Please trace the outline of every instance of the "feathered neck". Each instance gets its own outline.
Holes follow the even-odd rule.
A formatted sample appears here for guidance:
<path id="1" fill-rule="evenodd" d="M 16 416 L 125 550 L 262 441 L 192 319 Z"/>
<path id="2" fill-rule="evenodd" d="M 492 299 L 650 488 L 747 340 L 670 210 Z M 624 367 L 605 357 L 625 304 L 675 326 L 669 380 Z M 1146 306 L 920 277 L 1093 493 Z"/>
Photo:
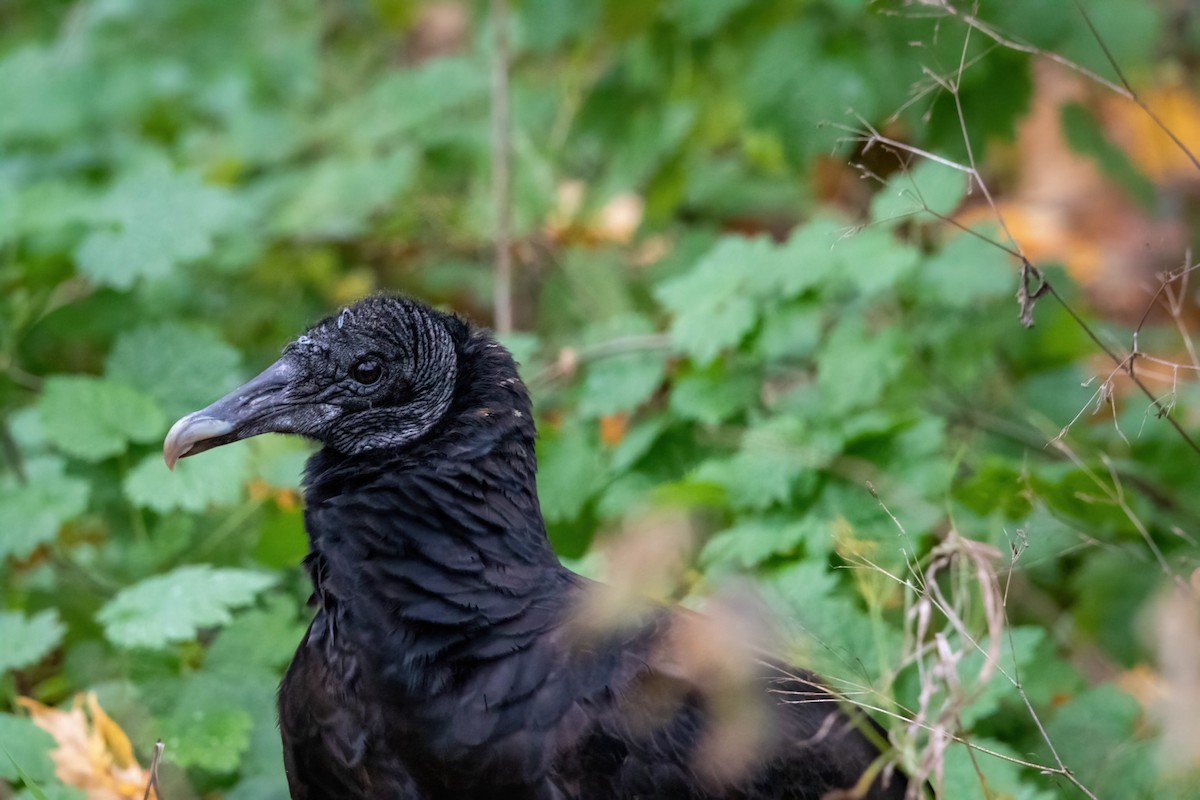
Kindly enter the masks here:
<path id="1" fill-rule="evenodd" d="M 464 664 L 481 663 L 488 654 L 520 652 L 557 619 L 562 605 L 548 600 L 574 581 L 550 548 L 537 498 L 535 436 L 529 398 L 510 355 L 487 335 L 469 330 L 458 338 L 460 385 L 449 413 L 423 440 L 397 451 L 347 456 L 324 448 L 310 459 L 306 473 L 306 524 L 312 548 L 309 563 L 317 598 L 328 615 L 330 639 L 339 631 L 386 651 L 395 676 L 415 692 L 436 692 Z"/>

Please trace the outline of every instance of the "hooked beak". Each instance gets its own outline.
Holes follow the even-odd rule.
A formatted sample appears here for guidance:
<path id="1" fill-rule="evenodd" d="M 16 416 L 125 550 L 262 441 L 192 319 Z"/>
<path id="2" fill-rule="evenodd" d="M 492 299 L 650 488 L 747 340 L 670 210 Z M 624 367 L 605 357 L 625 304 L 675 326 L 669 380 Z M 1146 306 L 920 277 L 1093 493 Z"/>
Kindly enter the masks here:
<path id="1" fill-rule="evenodd" d="M 282 411 L 281 393 L 293 376 L 294 367 L 281 358 L 250 381 L 203 409 L 192 413 L 178 420 L 171 428 L 164 442 L 164 459 L 169 469 L 173 469 L 178 459 L 262 433 L 282 429 L 271 420 Z"/>

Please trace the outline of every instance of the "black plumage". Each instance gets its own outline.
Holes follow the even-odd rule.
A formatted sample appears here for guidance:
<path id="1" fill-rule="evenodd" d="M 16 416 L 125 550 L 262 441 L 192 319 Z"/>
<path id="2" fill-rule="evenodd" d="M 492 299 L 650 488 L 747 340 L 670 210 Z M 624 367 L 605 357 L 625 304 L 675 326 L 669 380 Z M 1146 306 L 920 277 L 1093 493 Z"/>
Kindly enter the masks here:
<path id="1" fill-rule="evenodd" d="M 248 384 L 175 424 L 164 445 L 167 461 L 270 430 L 304 435 L 323 443 L 305 470 L 305 521 L 312 548 L 307 562 L 317 612 L 279 690 L 279 710 L 288 779 L 293 798 L 732 798 L 904 797 L 904 775 L 883 766 L 883 730 L 826 694 L 813 675 L 761 661 L 746 676 L 753 748 L 730 761 L 722 760 L 714 691 L 677 660 L 668 646 L 686 612 L 657 607 L 630 624 L 583 634 L 575 613 L 594 585 L 561 566 L 550 546 L 539 509 L 530 400 L 510 355 L 487 332 L 409 300 L 374 296 L 319 324 L 285 349 L 282 359 Z M 837 794 L 858 785 L 862 794 Z"/>

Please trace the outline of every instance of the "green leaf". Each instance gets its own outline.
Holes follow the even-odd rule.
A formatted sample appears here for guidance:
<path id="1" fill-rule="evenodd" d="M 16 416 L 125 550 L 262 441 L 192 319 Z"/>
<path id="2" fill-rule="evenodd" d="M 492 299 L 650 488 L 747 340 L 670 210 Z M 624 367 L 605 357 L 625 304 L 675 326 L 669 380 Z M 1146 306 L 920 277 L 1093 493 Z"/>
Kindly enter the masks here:
<path id="1" fill-rule="evenodd" d="M 314 448 L 312 442 L 298 437 L 272 436 L 254 437 L 249 441 L 250 463 L 249 474 L 262 479 L 272 487 L 299 489 L 304 467 Z"/>
<path id="2" fill-rule="evenodd" d="M 666 372 L 666 352 L 650 351 L 622 353 L 598 359 L 587 365 L 578 412 L 587 416 L 601 416 L 634 409 L 651 397 L 664 380 Z M 627 336 L 645 335 L 653 332 L 653 326 L 643 318 L 626 316 L 611 320 L 590 337 L 602 342 L 615 340 Z"/>
<path id="3" fill-rule="evenodd" d="M 755 341 L 755 350 L 765 359 L 770 361 L 802 359 L 809 358 L 815 353 L 820 341 L 823 316 L 821 309 L 809 303 L 784 305 L 767 312 L 761 329 Z"/>
<path id="4" fill-rule="evenodd" d="M 648 453 L 659 438 L 669 426 L 670 420 L 666 414 L 660 414 L 638 422 L 629 429 L 621 441 L 612 452 L 611 461 L 612 469 L 617 472 L 623 472 L 633 467 Z"/>
<path id="5" fill-rule="evenodd" d="M 56 47 L 27 44 L 7 54 L 0 62 L 0 106 L 6 110 L 0 117 L 0 135 L 7 137 L 52 137 L 72 131 L 80 125 L 86 113 L 85 106 L 79 99 L 88 93 L 85 70 L 68 68 Z"/>
<path id="6" fill-rule="evenodd" d="M 701 365 L 709 363 L 724 349 L 737 345 L 755 324 L 762 309 L 810 290 L 840 272 L 868 270 L 858 280 L 864 287 L 907 266 L 915 257 L 915 252 L 891 240 L 886 234 L 871 232 L 861 242 L 845 245 L 845 225 L 831 217 L 821 216 L 798 228 L 784 245 L 778 247 L 766 237 L 724 237 L 717 242 L 690 271 L 662 284 L 655 295 L 674 316 L 670 333 L 679 347 Z M 866 257 L 875 263 L 858 263 Z"/>
<path id="7" fill-rule="evenodd" d="M 850 229 L 844 221 L 830 215 L 818 215 L 795 230 L 785 244 L 776 250 L 777 256 L 756 264 L 753 285 L 756 296 L 767 304 L 778 299 L 790 299 L 804 292 L 818 288 L 837 275 L 842 266 L 838 259 L 838 246 L 846 238 Z"/>
<path id="8" fill-rule="evenodd" d="M 839 266 L 837 273 L 840 280 L 863 294 L 870 296 L 892 291 L 916 268 L 920 260 L 920 253 L 915 247 L 899 240 L 889 231 L 881 227 L 866 227 L 842 238 L 835 244 L 833 252 Z"/>
<path id="9" fill-rule="evenodd" d="M 541 342 L 538 336 L 534 333 L 522 331 L 513 331 L 503 334 L 497 334 L 497 339 L 512 355 L 514 360 L 522 370 L 523 375 L 527 380 L 531 374 L 525 371 L 536 355 L 541 346 Z"/>
<path id="10" fill-rule="evenodd" d="M 797 418 L 780 417 L 747 431 L 738 452 L 730 457 L 709 460 L 701 464 L 695 474 L 695 480 L 717 484 L 725 489 L 729 506 L 739 509 L 764 509 L 788 500 L 803 473 L 825 466 L 840 450 L 839 443 L 827 436 L 813 436 Z"/>
<path id="11" fill-rule="evenodd" d="M 1137 664 L 1144 655 L 1144 648 L 1131 633 L 1141 628 L 1147 600 L 1159 586 L 1162 577 L 1151 570 L 1132 568 L 1146 557 L 1141 551 L 1127 552 L 1114 546 L 1111 551 L 1094 553 L 1071 573 L 1073 624 L 1078 631 L 1103 648 L 1109 658 L 1129 666 Z M 1070 501 L 1081 504 L 1084 511 L 1097 512 L 1095 505 L 1081 500 L 1094 490 L 1091 486 L 1084 488 L 1086 479 L 1065 481 L 1059 491 L 1071 492 Z M 1119 585 L 1122 591 L 1114 592 L 1111 588 Z M 1095 531 L 1094 527 L 1088 526 L 1082 530 Z M 1105 517 L 1100 517 L 1101 525 L 1108 521 Z"/>
<path id="12" fill-rule="evenodd" d="M 222 775 L 236 771 L 242 755 L 248 749 L 253 721 L 249 713 L 241 708 L 222 707 L 220 708 L 196 709 L 167 718 L 160 723 L 164 745 L 164 758 L 183 767 L 199 767 Z"/>
<path id="13" fill-rule="evenodd" d="M 78 375 L 74 376 L 52 376 L 46 380 L 44 390 L 37 404 L 47 439 L 62 452 L 84 460 L 97 461 L 124 452 L 131 442 L 148 442 L 165 435 L 167 423 L 164 414 L 153 400 L 135 389 L 123 384 L 94 377 Z"/>
<path id="14" fill-rule="evenodd" d="M 618 519 L 641 507 L 645 507 L 652 498 L 652 493 L 659 486 L 654 480 L 642 473 L 634 471 L 625 473 L 615 478 L 605 486 L 596 505 L 597 515 L 603 519 Z"/>
<path id="15" fill-rule="evenodd" d="M 965 800 L 1006 800 L 1010 798 L 1022 800 L 1051 800 L 1059 795 L 1046 791 L 1037 791 L 1021 783 L 1021 770 L 1017 763 L 981 750 L 970 753 L 966 745 L 954 742 L 946 749 L 941 797 Z M 1014 760 L 1028 760 L 1023 755 L 1002 742 L 980 737 L 971 737 L 971 744 Z"/>
<path id="16" fill-rule="evenodd" d="M 997 667 L 988 682 L 980 687 L 977 682 L 984 664 L 985 654 L 990 646 L 989 640 L 980 640 L 981 649 L 971 649 L 958 664 L 958 668 L 961 684 L 966 692 L 976 692 L 971 703 L 962 710 L 960 717 L 963 724 L 969 728 L 978 721 L 996 712 L 1003 698 L 1008 697 L 1017 700 L 1017 693 L 1011 682 L 1002 674 L 1001 670 L 1016 680 L 1021 680 L 1025 669 L 1030 663 L 1045 636 L 1045 631 L 1039 628 L 1025 626 L 1010 629 L 1002 638 Z"/>
<path id="17" fill-rule="evenodd" d="M 66 630 L 56 610 L 49 609 L 29 617 L 19 611 L 0 611 L 0 641 L 5 645 L 0 651 L 0 673 L 10 670 L 20 669 L 36 663 L 61 643 Z"/>
<path id="18" fill-rule="evenodd" d="M 88 222 L 94 199 L 80 185 L 64 181 L 40 181 L 22 185 L 18 180 L 6 181 L 0 171 L 0 242 L 30 235 L 52 235 L 63 227 Z"/>
<path id="19" fill-rule="evenodd" d="M 1162 29 L 1168 9 L 1158 7 L 1154 4 L 1128 3 L 1123 0 L 1090 0 L 1084 7 L 1106 48 L 1116 62 L 1128 74 L 1130 70 L 1148 67 L 1155 50 L 1154 43 L 1162 41 Z M 1077 22 L 1067 27 L 1068 34 L 1063 42 L 1055 42 L 1055 50 L 1066 58 L 1097 70 L 1102 75 L 1113 80 L 1117 78 L 1088 26 L 1075 16 Z"/>
<path id="20" fill-rule="evenodd" d="M 749 0 L 681 0 L 676 7 L 677 22 L 684 33 L 696 37 L 707 36 L 717 31 L 728 18 L 751 1 Z"/>
<path id="21" fill-rule="evenodd" d="M 0 561 L 9 556 L 19 559 L 26 558 L 39 546 L 53 540 L 64 523 L 86 510 L 90 488 L 87 481 L 66 475 L 64 460 L 53 456 L 44 456 L 31 459 L 25 463 L 26 483 L 22 484 L 14 478 L 6 476 L 0 479 Z"/>
<path id="22" fill-rule="evenodd" d="M 542 53 L 548 52 L 561 45 L 565 39 L 589 35 L 599 23 L 603 4 L 589 4 L 581 5 L 568 0 L 528 0 L 513 9 L 519 13 L 518 37 L 522 45 Z"/>
<path id="23" fill-rule="evenodd" d="M 416 172 L 417 161 L 415 151 L 402 149 L 385 156 L 361 155 L 325 159 L 317 163 L 308 173 L 295 176 L 283 204 L 276 217 L 276 226 L 279 232 L 287 235 L 344 239 L 357 235 L 365 229 L 371 215 L 384 207 L 410 184 Z"/>
<path id="24" fill-rule="evenodd" d="M 224 800 L 287 800 L 291 797 L 286 780 L 282 774 L 251 774 L 223 795 Z"/>
<path id="25" fill-rule="evenodd" d="M 48 442 L 38 408 L 32 405 L 20 408 L 8 415 L 6 422 L 7 429 L 18 449 L 23 453 L 44 453 L 48 448 Z"/>
<path id="26" fill-rule="evenodd" d="M 215 449 L 195 458 L 181 459 L 173 472 L 168 470 L 159 454 L 148 455 L 130 471 L 123 482 L 124 491 L 129 500 L 141 507 L 164 513 L 179 510 L 200 512 L 212 506 L 233 504 L 241 497 L 244 485 L 249 476 L 249 448 L 235 446 Z"/>
<path id="27" fill-rule="evenodd" d="M 15 796 L 14 800 L 89 800 L 83 790 L 59 784 L 50 784 L 36 787 L 31 786 L 20 792 Z"/>
<path id="28" fill-rule="evenodd" d="M 871 200 L 871 218 L 876 222 L 901 222 L 916 214 L 921 221 L 933 222 L 938 220 L 927 212 L 926 208 L 942 216 L 948 216 L 955 210 L 965 195 L 968 184 L 968 176 L 961 171 L 930 160 L 923 160 L 914 168 L 898 172 L 891 177 L 883 188 Z"/>
<path id="29" fill-rule="evenodd" d="M 111 378 L 141 391 L 157 400 L 169 419 L 175 419 L 209 404 L 239 383 L 240 354 L 209 328 L 186 326 L 170 322 L 139 327 L 121 334 L 106 362 L 106 374 Z"/>
<path id="30" fill-rule="evenodd" d="M 208 664 L 202 669 L 166 686 L 175 702 L 169 713 L 160 719 L 155 727 L 164 737 L 183 738 L 195 733 L 195 738 L 180 757 L 185 761 L 224 774 L 238 768 L 241 773 L 254 772 L 275 774 L 282 756 L 276 721 L 276 696 L 278 685 L 278 671 L 246 661 L 238 672 L 210 669 Z M 230 708 L 245 713 L 251 721 L 250 730 L 243 735 L 239 727 L 226 713 Z M 228 733 L 229 740 L 213 741 L 223 733 Z"/>
<path id="31" fill-rule="evenodd" d="M 305 632 L 306 623 L 300 620 L 297 605 L 290 597 L 272 595 L 264 608 L 251 609 L 241 614 L 217 635 L 205 656 L 205 670 L 232 675 L 242 674 L 249 668 L 261 668 L 272 671 L 278 671 L 288 664 Z"/>
<path id="32" fill-rule="evenodd" d="M 1136 700 L 1111 684 L 1104 684 L 1088 690 L 1060 708 L 1046 725 L 1047 733 L 1061 758 L 1087 787 L 1103 787 L 1105 797 L 1132 798 L 1153 796 L 1155 766 L 1153 749 L 1147 741 L 1138 739 L 1135 732 L 1141 712 Z M 1051 758 L 1050 754 L 1043 754 L 1042 758 Z"/>
<path id="33" fill-rule="evenodd" d="M 236 568 L 217 569 L 207 565 L 186 565 L 165 574 L 146 579 L 121 591 L 98 612 L 97 618 L 103 625 L 110 641 L 122 647 L 161 649 L 172 643 L 194 639 L 200 628 L 226 625 L 232 620 L 231 610 L 251 603 L 258 594 L 275 583 L 275 576 Z"/>
<path id="34" fill-rule="evenodd" d="M 736 345 L 750 331 L 756 320 L 755 306 L 743 290 L 747 274 L 757 262 L 774 255 L 774 246 L 764 237 L 750 239 L 727 237 L 718 242 L 689 273 L 666 282 L 658 288 L 657 297 L 674 316 L 670 331 L 673 339 L 679 347 L 701 365 L 711 362 L 723 349 Z"/>
<path id="35" fill-rule="evenodd" d="M 557 434 L 547 435 L 544 431 L 538 443 L 538 457 L 539 467 L 537 479 L 543 514 L 548 521 L 570 520 L 578 516 L 585 504 L 599 489 L 604 475 L 603 459 L 596 443 L 594 433 L 579 422 L 565 424 Z"/>
<path id="36" fill-rule="evenodd" d="M 431 60 L 416 68 L 388 71 L 366 91 L 338 109 L 322 127 L 326 134 L 336 136 L 340 142 L 362 153 L 403 140 L 408 137 L 420 140 L 428 136 L 437 122 L 447 119 L 447 113 L 457 108 L 473 109 L 479 115 L 485 107 L 488 87 L 486 67 L 468 58 L 446 57 Z"/>
<path id="37" fill-rule="evenodd" d="M 717 362 L 703 369 L 690 368 L 682 371 L 673 383 L 669 400 L 671 411 L 686 419 L 692 419 L 707 425 L 720 424 L 757 404 L 760 381 L 754 373 L 743 370 L 728 370 L 724 364 Z"/>
<path id="38" fill-rule="evenodd" d="M 937 253 L 923 262 L 916 273 L 916 283 L 924 299 L 959 309 L 1002 298 L 1015 295 L 1017 274 L 1011 259 L 1003 250 L 975 236 L 962 234 L 955 236 Z"/>
<path id="39" fill-rule="evenodd" d="M 47 783 L 54 780 L 54 764 L 49 755 L 56 745 L 53 737 L 26 718 L 0 713 L 0 779 L 16 782 L 24 777 L 39 783 Z"/>
<path id="40" fill-rule="evenodd" d="M 754 568 L 773 557 L 792 555 L 812 532 L 817 522 L 813 517 L 793 518 L 782 515 L 771 515 L 759 518 L 748 518 L 731 527 L 715 534 L 705 543 L 699 558 L 701 565 L 707 568 L 723 562 L 733 562 L 744 569 Z"/>
<path id="41" fill-rule="evenodd" d="M 846 315 L 833 329 L 818 357 L 818 386 L 831 414 L 837 414 L 872 405 L 879 399 L 891 380 L 902 372 L 905 366 L 904 340 L 897 328 L 887 327 L 870 335 L 859 315 Z"/>
<path id="42" fill-rule="evenodd" d="M 750 60 L 747 68 L 741 71 L 740 82 L 753 122 L 779 130 L 800 162 L 827 151 L 836 143 L 839 132 L 826 123 L 845 122 L 848 108 L 867 118 L 874 118 L 882 87 L 855 57 L 864 58 L 858 53 L 835 52 L 824 47 L 825 34 L 820 27 L 793 19 L 771 26 L 770 32 L 759 39 L 747 55 Z M 875 58 L 887 57 L 882 48 L 874 47 L 868 49 Z"/>
<path id="43" fill-rule="evenodd" d="M 618 356 L 601 360 L 588 367 L 582 390 L 583 396 L 579 406 L 579 413 L 588 416 L 602 416 L 635 409 L 652 396 L 665 377 L 666 367 L 662 354 L 641 353 Z"/>
<path id="44" fill-rule="evenodd" d="M 965 476 L 954 488 L 954 496 L 978 515 L 986 515 L 999 510 L 1007 520 L 1016 520 L 1028 516 L 1033 509 L 1026 483 L 1022 477 L 1019 464 L 1012 464 L 997 457 L 983 459 L 969 476 Z"/>
<path id="45" fill-rule="evenodd" d="M 851 595 L 837 590 L 837 579 L 829 570 L 824 560 L 805 559 L 792 564 L 766 577 L 766 586 L 773 591 L 774 599 L 782 604 L 783 617 L 796 625 L 804 648 L 802 661 L 829 674 L 873 676 L 882 673 L 884 664 L 896 663 L 900 636 L 895 629 L 877 627 Z"/>
<path id="46" fill-rule="evenodd" d="M 163 162 L 157 162 L 141 172 L 122 178 L 109 192 L 100 205 L 101 216 L 114 224 L 114 229 L 95 230 L 82 240 L 74 254 L 80 271 L 97 283 L 119 289 L 128 289 L 140 278 L 166 278 L 177 264 L 195 261 L 212 253 L 213 237 L 227 226 L 234 208 L 233 202 L 226 190 L 206 184 L 195 174 L 174 172 Z"/>

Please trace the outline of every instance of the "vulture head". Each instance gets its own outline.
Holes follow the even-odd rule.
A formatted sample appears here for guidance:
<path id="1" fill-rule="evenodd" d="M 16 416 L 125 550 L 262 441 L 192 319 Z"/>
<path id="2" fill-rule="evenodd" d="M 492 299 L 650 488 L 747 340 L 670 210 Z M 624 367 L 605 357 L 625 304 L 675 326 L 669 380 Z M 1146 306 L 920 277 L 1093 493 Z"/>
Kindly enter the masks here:
<path id="1" fill-rule="evenodd" d="M 456 336 L 462 336 L 467 326 L 460 320 L 400 297 L 378 296 L 365 299 L 320 322 L 285 348 L 281 357 L 259 375 L 207 407 L 177 420 L 164 442 L 164 460 L 172 469 L 177 460 L 228 443 L 269 432 L 301 435 L 348 455 L 401 446 L 425 436 L 448 412 L 452 403 L 459 369 Z"/>

